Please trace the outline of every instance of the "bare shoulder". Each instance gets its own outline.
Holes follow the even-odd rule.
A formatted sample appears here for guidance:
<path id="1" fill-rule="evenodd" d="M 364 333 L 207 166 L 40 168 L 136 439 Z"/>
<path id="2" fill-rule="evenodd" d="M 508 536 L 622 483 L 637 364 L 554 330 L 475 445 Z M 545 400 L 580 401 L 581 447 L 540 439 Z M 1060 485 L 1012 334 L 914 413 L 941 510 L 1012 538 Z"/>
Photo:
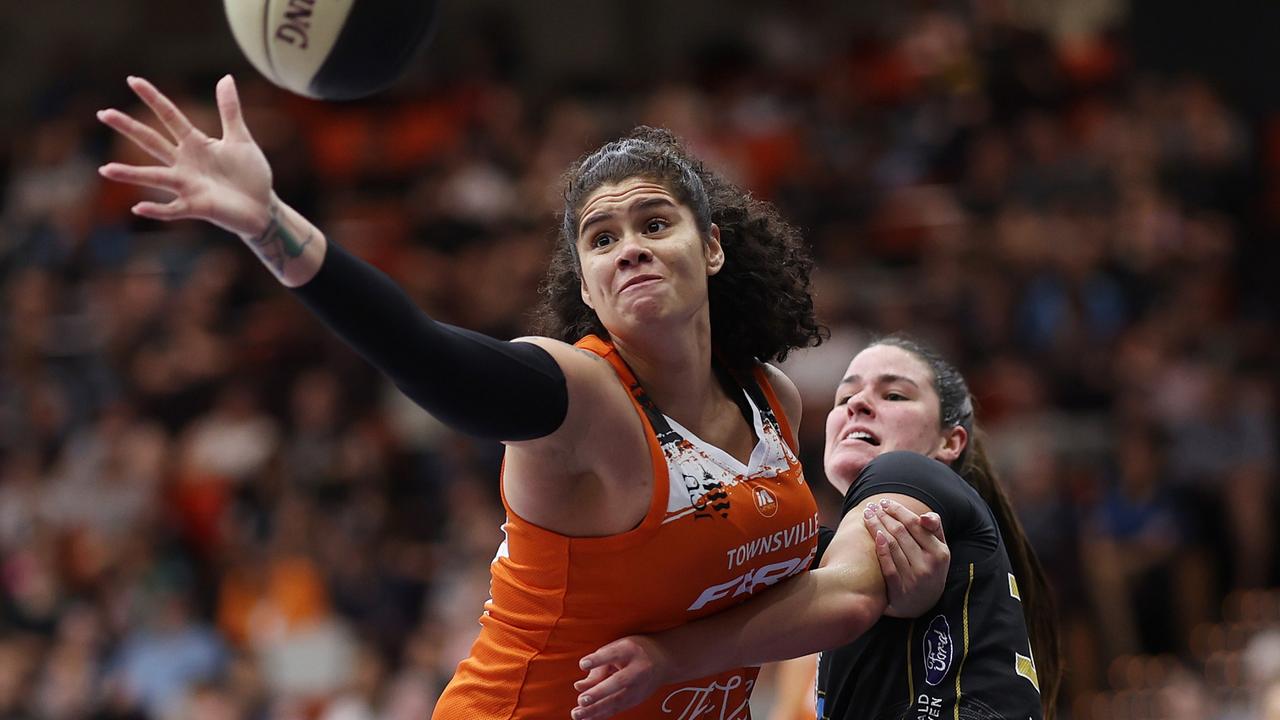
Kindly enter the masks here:
<path id="1" fill-rule="evenodd" d="M 802 416 L 802 401 L 800 393 L 794 382 L 784 373 L 772 364 L 762 363 L 763 370 L 772 387 L 774 392 L 792 424 L 798 424 Z"/>

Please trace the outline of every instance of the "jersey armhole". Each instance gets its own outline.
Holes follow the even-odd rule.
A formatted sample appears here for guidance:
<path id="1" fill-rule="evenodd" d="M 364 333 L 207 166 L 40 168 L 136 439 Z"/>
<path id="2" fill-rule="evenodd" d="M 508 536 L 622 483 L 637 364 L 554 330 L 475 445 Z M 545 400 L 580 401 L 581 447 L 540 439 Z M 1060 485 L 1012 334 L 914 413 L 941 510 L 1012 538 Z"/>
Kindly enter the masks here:
<path id="1" fill-rule="evenodd" d="M 566 540 L 578 551 L 609 550 L 627 547 L 647 539 L 647 535 L 658 528 L 663 521 L 670 491 L 670 474 L 665 455 L 658 441 L 656 432 L 644 408 L 631 389 L 636 383 L 635 378 L 609 342 L 594 335 L 588 335 L 574 345 L 599 356 L 611 365 L 617 381 L 621 384 L 641 422 L 653 469 L 652 488 L 648 509 L 640 523 L 625 532 L 604 536 L 567 536 L 541 527 L 516 514 L 507 502 L 505 490 L 505 475 L 500 482 L 500 494 L 504 508 L 509 518 L 518 519 L 522 525 L 534 532 Z"/>
<path id="2" fill-rule="evenodd" d="M 778 398 L 763 366 L 758 363 L 753 371 L 753 375 L 758 385 L 761 389 L 770 407 L 782 433 L 784 443 L 795 457 L 799 457 L 799 451 L 793 430 L 786 412 Z"/>

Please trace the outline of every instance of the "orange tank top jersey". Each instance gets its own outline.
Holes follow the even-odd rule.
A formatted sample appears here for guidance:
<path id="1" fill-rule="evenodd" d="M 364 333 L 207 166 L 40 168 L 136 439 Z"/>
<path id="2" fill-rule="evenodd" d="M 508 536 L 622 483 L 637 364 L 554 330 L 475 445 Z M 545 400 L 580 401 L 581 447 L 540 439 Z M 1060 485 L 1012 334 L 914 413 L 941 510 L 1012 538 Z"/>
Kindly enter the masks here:
<path id="1" fill-rule="evenodd" d="M 646 430 L 654 469 L 653 494 L 649 512 L 635 529 L 618 535 L 592 538 L 567 537 L 535 526 L 506 508 L 505 538 L 491 567 L 491 598 L 485 605 L 479 637 L 437 704 L 434 717 L 443 720 L 510 720 L 530 718 L 568 718 L 578 696 L 571 684 L 585 675 L 578 667 L 579 658 L 604 644 L 626 635 L 664 630 L 738 604 L 759 590 L 807 569 L 815 552 L 818 513 L 790 441 L 789 425 L 761 368 L 743 389 L 752 413 L 757 441 L 747 467 L 726 452 L 707 444 L 658 411 L 610 343 L 590 335 L 577 344 L 609 361 L 628 390 Z M 748 700 L 759 669 L 751 667 L 663 687 L 642 704 L 617 717 L 629 719 L 744 720 L 750 717 Z"/>

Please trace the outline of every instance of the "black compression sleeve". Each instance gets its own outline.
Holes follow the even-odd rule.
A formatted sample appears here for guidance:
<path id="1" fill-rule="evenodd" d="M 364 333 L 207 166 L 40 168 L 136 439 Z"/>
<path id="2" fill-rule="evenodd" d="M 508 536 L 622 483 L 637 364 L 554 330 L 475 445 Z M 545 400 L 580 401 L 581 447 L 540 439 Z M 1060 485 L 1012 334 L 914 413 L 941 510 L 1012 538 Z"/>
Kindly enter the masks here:
<path id="1" fill-rule="evenodd" d="M 568 401 L 565 377 L 557 362 L 542 348 L 525 342 L 505 342 L 431 319 L 387 276 L 331 242 L 316 277 L 293 291 L 323 321 L 371 363 L 384 372 L 412 400 L 455 429 L 481 437 L 502 440 L 525 440 L 546 436 L 558 428 L 566 416 Z"/>

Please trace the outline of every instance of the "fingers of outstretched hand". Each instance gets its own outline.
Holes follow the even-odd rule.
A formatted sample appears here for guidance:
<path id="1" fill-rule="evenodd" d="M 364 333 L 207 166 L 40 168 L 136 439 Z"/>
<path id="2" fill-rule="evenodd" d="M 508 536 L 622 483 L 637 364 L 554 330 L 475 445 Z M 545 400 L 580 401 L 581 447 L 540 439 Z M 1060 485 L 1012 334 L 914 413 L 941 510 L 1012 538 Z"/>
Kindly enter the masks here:
<path id="1" fill-rule="evenodd" d="M 132 212 L 137 215 L 157 220 L 169 221 L 194 217 L 188 203 L 180 197 L 167 203 L 161 203 L 150 201 L 139 202 L 132 207 Z"/>
<path id="2" fill-rule="evenodd" d="M 184 182 L 179 174 L 171 167 L 159 166 L 135 166 L 118 163 L 109 163 L 98 168 L 101 175 L 111 180 L 163 190 L 176 194 L 180 194 L 184 186 Z"/>
<path id="3" fill-rule="evenodd" d="M 173 165 L 175 158 L 173 144 L 152 128 L 115 109 L 105 109 L 97 113 L 98 119 L 131 141 L 155 159 L 167 165 Z"/>
<path id="4" fill-rule="evenodd" d="M 243 117 L 242 110 L 236 87 L 232 76 L 228 74 L 219 80 L 216 87 L 216 97 L 223 130 L 223 138 L 238 141 L 251 141 L 251 136 Z"/>
<path id="5" fill-rule="evenodd" d="M 153 85 L 148 81 L 140 77 L 130 76 L 127 80 L 130 87 L 135 93 L 155 114 L 169 131 L 173 139 L 180 142 L 193 133 L 199 132 L 194 127 L 186 116 L 164 95 Z"/>

